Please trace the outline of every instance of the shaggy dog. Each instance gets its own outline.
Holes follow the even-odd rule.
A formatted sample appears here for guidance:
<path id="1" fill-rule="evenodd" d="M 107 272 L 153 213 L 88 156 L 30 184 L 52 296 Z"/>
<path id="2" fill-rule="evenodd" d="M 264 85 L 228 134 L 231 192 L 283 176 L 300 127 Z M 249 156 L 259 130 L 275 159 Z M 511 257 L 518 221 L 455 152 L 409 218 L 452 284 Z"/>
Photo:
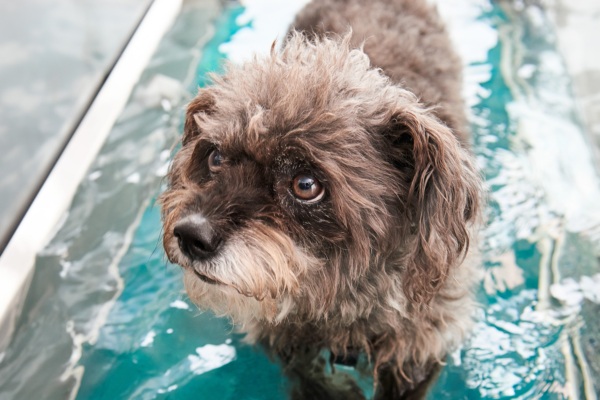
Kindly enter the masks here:
<path id="1" fill-rule="evenodd" d="M 374 379 L 377 398 L 405 398 L 424 395 L 422 388 L 446 354 L 461 342 L 470 325 L 473 304 L 471 290 L 478 274 L 469 244 L 480 207 L 481 181 L 467 146 L 468 138 L 461 94 L 461 66 L 435 8 L 420 0 L 318 0 L 301 11 L 282 49 L 240 65 L 228 65 L 223 75 L 213 77 L 213 85 L 202 90 L 188 106 L 181 149 L 176 153 L 168 178 L 168 188 L 161 198 L 165 249 L 169 260 L 182 266 L 187 293 L 200 307 L 231 317 L 251 342 L 259 342 L 280 358 L 300 385 L 295 397 L 314 398 L 364 398 L 356 382 L 336 377 L 335 365 L 346 364 L 368 371 Z"/>

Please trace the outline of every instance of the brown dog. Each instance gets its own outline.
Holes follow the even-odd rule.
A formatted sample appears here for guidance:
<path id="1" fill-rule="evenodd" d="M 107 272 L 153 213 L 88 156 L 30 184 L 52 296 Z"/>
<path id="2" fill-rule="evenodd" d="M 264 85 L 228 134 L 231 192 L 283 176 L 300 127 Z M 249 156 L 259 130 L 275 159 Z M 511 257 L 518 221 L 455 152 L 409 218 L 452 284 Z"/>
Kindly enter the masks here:
<path id="1" fill-rule="evenodd" d="M 467 143 L 463 105 L 460 95 L 461 67 L 435 9 L 420 0 L 319 0 L 302 10 L 282 50 L 240 65 L 228 65 L 225 74 L 214 77 L 214 85 L 201 91 L 188 107 L 181 150 L 176 154 L 168 177 L 170 185 L 161 198 L 164 227 L 164 246 L 169 260 L 183 266 L 186 288 L 192 300 L 201 307 L 232 318 L 252 341 L 259 341 L 280 357 L 301 381 L 305 398 L 362 398 L 355 384 L 319 376 L 327 369 L 313 360 L 326 351 L 342 363 L 351 364 L 362 354 L 369 360 L 380 398 L 397 398 L 414 394 L 448 352 L 461 342 L 470 325 L 473 300 L 470 292 L 477 276 L 475 263 L 468 261 L 470 237 L 480 209 L 481 185 Z"/>

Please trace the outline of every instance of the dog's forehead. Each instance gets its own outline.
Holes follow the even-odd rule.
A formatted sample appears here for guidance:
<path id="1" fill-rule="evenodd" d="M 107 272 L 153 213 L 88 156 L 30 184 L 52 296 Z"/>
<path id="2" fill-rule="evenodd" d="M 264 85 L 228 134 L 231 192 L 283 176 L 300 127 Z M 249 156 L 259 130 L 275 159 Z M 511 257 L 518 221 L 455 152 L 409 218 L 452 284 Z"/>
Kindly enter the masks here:
<path id="1" fill-rule="evenodd" d="M 213 100 L 209 116 L 201 119 L 199 131 L 206 135 L 224 151 L 245 153 L 259 159 L 271 159 L 287 148 L 311 149 L 311 153 L 327 152 L 350 146 L 360 152 L 363 147 L 370 147 L 373 137 L 368 133 L 376 131 L 387 108 L 380 99 L 396 97 L 386 79 L 377 70 L 369 68 L 368 58 L 362 52 L 337 49 L 322 54 L 313 49 L 311 54 L 305 54 L 302 46 L 296 55 L 273 56 L 265 60 L 256 60 L 230 67 L 225 74 L 215 79 L 214 84 L 209 90 Z M 335 69 L 324 67 L 326 59 L 331 56 L 339 66 Z"/>
<path id="2" fill-rule="evenodd" d="M 209 117 L 196 120 L 200 129 L 205 135 L 205 139 L 219 147 L 224 154 L 232 156 L 242 156 L 253 159 L 262 164 L 271 164 L 276 161 L 280 162 L 282 156 L 310 159 L 337 149 L 351 141 L 365 141 L 364 145 L 368 145 L 368 138 L 357 134 L 349 135 L 343 134 L 351 129 L 348 124 L 332 112 L 313 109 L 300 110 L 296 113 L 291 113 L 283 107 L 269 107 L 269 105 L 249 98 L 244 104 L 241 100 L 239 109 L 232 108 L 230 104 L 222 105 L 217 101 L 216 112 Z"/>

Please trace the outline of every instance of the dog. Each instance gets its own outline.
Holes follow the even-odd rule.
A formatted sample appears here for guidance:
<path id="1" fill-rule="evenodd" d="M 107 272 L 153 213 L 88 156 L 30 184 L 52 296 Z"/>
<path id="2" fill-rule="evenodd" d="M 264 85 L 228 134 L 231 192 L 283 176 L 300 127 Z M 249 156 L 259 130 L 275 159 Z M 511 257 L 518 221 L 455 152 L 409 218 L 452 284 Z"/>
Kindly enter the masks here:
<path id="1" fill-rule="evenodd" d="M 482 203 L 482 183 L 469 147 L 469 138 L 461 91 L 461 65 L 436 9 L 423 0 L 315 0 L 299 13 L 280 50 L 273 44 L 270 53 L 239 65 L 228 64 L 223 74 L 212 76 L 213 84 L 200 90 L 187 108 L 183 137 L 168 174 L 168 187 L 161 197 L 164 248 L 169 260 L 182 266 L 187 294 L 200 307 L 231 318 L 250 343 L 259 343 L 280 359 L 299 387 L 293 390 L 295 398 L 367 398 L 353 379 L 337 378 L 335 365 L 355 367 L 373 379 L 376 399 L 421 397 L 447 354 L 462 342 L 470 327 L 474 302 L 472 292 L 478 276 L 474 242 Z"/>

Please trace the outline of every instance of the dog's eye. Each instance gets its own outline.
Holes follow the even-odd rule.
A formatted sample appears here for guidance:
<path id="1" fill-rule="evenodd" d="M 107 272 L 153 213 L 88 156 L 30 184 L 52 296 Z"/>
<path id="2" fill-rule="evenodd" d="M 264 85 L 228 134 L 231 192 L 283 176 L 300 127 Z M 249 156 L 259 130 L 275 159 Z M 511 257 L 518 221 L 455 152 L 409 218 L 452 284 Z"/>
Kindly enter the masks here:
<path id="1" fill-rule="evenodd" d="M 295 177 L 292 181 L 291 186 L 291 190 L 294 196 L 299 200 L 305 202 L 315 202 L 319 200 L 323 197 L 324 193 L 324 189 L 321 183 L 317 179 L 310 175 L 306 174 L 300 174 Z"/>
<path id="2" fill-rule="evenodd" d="M 210 171 L 212 172 L 216 172 L 220 170 L 222 165 L 223 158 L 221 154 L 218 150 L 214 149 L 210 154 L 208 158 L 208 166 Z"/>

